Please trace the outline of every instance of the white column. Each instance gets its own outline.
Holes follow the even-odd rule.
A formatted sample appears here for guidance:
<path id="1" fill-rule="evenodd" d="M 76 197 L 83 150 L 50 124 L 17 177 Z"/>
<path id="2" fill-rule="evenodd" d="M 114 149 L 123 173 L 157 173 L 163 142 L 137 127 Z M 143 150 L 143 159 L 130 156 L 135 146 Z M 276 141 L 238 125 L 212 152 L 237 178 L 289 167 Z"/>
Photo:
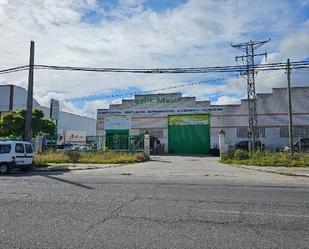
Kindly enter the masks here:
<path id="1" fill-rule="evenodd" d="M 220 154 L 220 158 L 223 158 L 221 157 L 227 154 L 227 146 L 225 140 L 225 133 L 223 129 L 221 129 L 219 133 L 219 142 Z"/>
<path id="2" fill-rule="evenodd" d="M 149 133 L 145 133 L 144 136 L 144 153 L 149 156 L 150 154 L 150 135 Z"/>
<path id="3" fill-rule="evenodd" d="M 43 137 L 41 136 L 36 136 L 35 139 L 35 147 L 34 149 L 35 153 L 41 153 L 42 151 L 42 143 Z"/>

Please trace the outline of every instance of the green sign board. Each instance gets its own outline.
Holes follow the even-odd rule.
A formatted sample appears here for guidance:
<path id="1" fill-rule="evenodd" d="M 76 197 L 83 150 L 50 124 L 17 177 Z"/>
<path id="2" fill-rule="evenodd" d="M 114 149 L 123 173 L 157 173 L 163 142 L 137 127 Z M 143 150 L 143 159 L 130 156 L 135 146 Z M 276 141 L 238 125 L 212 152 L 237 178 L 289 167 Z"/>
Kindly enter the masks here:
<path id="1" fill-rule="evenodd" d="M 178 103 L 182 101 L 182 97 L 158 97 L 144 96 L 146 97 L 141 97 L 137 98 L 134 100 L 135 104 L 140 105 L 148 103 L 159 104 L 171 104 Z"/>
<path id="2" fill-rule="evenodd" d="M 168 117 L 169 119 L 168 121 L 169 125 L 209 125 L 209 115 L 207 114 L 186 114 L 184 115 L 171 115 Z"/>

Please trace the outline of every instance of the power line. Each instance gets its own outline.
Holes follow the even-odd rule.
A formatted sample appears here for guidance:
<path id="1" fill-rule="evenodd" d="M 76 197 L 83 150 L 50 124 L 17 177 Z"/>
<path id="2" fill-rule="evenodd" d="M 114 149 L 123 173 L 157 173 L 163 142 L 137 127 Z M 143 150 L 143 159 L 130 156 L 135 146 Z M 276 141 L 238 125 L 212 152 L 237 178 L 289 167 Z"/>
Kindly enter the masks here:
<path id="1" fill-rule="evenodd" d="M 176 68 L 154 68 L 144 69 L 138 68 L 140 69 L 126 68 L 104 68 L 82 67 L 61 66 L 45 65 L 36 65 L 35 69 L 49 70 L 72 71 L 98 72 L 119 73 L 134 73 L 157 74 L 162 74 L 193 73 L 212 73 L 216 72 L 220 73 L 223 72 L 227 72 L 231 73 L 236 72 L 240 73 L 242 72 L 246 72 L 248 69 L 246 65 L 228 66 L 203 67 L 198 67 Z M 286 63 L 272 63 L 268 64 L 262 64 L 256 65 L 249 67 L 257 70 L 257 71 L 280 70 L 285 70 L 286 67 Z M 292 62 L 291 65 L 293 68 L 298 69 L 297 68 L 309 65 L 309 61 L 302 61 L 298 62 Z"/>
<path id="2" fill-rule="evenodd" d="M 282 15 L 284 9 L 287 3 L 287 0 L 283 0 L 282 3 L 281 9 L 279 11 L 278 17 L 277 18 L 273 24 L 272 26 L 275 26 L 279 21 Z"/>
<path id="3" fill-rule="evenodd" d="M 229 80 L 230 79 L 235 79 L 240 77 L 240 75 L 233 75 L 235 76 L 224 77 L 199 81 L 197 81 L 189 83 L 178 84 L 161 88 L 158 88 L 146 90 L 134 91 L 121 94 L 110 94 L 103 98 L 115 98 L 128 97 L 133 96 L 139 94 L 147 94 L 156 92 L 169 90 L 179 88 L 190 86 L 207 84 L 208 83 L 212 83 Z M 101 99 L 103 95 L 90 95 L 92 96 L 82 97 L 73 98 L 62 100 L 64 101 L 68 101 L 72 102 L 79 101 L 86 101 L 90 99 L 91 97 L 91 100 Z"/>
<path id="4" fill-rule="evenodd" d="M 283 12 L 287 3 L 287 0 L 282 0 L 282 4 L 280 9 L 279 10 L 277 18 L 275 19 L 271 26 L 272 28 L 272 30 L 270 34 L 270 37 L 273 37 L 273 35 L 275 31 L 276 30 L 274 30 L 277 25 L 277 24 L 281 18 Z M 272 40 L 274 40 L 273 38 Z"/>
<path id="5" fill-rule="evenodd" d="M 202 81 L 198 81 L 187 83 L 178 84 L 165 87 L 146 90 L 140 90 L 117 94 L 107 94 L 107 92 L 105 97 L 103 92 L 102 94 L 91 95 L 80 97 L 70 98 L 62 100 L 63 101 L 75 102 L 76 101 L 85 101 L 103 99 L 101 98 L 108 99 L 130 97 L 139 94 L 145 94 L 163 91 L 173 89 L 185 87 L 190 86 L 205 85 L 205 84 L 218 82 L 225 81 L 232 79 L 236 79 L 242 77 L 239 75 L 235 75 L 233 76 L 223 77 L 219 78 L 203 80 Z M 294 71 L 294 73 L 303 73 L 305 72 L 300 70 L 298 71 Z M 281 72 L 277 71 L 274 73 L 277 74 Z M 271 77 L 273 76 L 272 74 Z"/>
<path id="6" fill-rule="evenodd" d="M 0 70 L 0 74 L 5 74 L 12 73 L 20 71 L 24 71 L 29 69 L 29 66 L 27 65 L 23 65 L 25 66 L 20 66 L 12 68 L 11 68 Z"/>
<path id="7" fill-rule="evenodd" d="M 256 28 L 259 21 L 260 16 L 261 8 L 264 2 L 263 0 L 260 0 L 258 7 L 258 8 L 255 24 L 255 26 Z"/>
<path id="8" fill-rule="evenodd" d="M 105 67 L 107 68 L 99 67 L 83 67 L 67 66 L 45 65 L 34 65 L 34 69 L 39 70 L 45 70 L 68 71 L 97 72 L 108 73 L 134 73 L 157 74 L 167 74 L 190 73 L 239 73 L 246 72 L 248 69 L 247 65 L 225 66 L 201 67 L 168 68 L 147 68 L 149 69 L 141 68 L 115 68 Z M 253 65 L 249 65 L 249 70 L 250 69 L 254 69 L 256 71 L 267 71 L 286 70 L 286 63 L 279 63 L 273 63 Z M 27 66 L 22 66 L 0 70 L 0 74 L 5 74 L 28 70 L 30 66 L 26 65 Z M 309 61 L 296 61 L 291 63 L 291 69 L 305 69 L 309 68 Z M 259 45 L 255 43 L 252 44 L 258 49 Z M 244 44 L 238 44 L 240 48 Z"/>
<path id="9" fill-rule="evenodd" d="M 238 0 L 235 0 L 234 5 L 233 18 L 232 33 L 232 38 L 233 38 L 236 32 L 236 26 L 237 14 L 238 4 Z"/>

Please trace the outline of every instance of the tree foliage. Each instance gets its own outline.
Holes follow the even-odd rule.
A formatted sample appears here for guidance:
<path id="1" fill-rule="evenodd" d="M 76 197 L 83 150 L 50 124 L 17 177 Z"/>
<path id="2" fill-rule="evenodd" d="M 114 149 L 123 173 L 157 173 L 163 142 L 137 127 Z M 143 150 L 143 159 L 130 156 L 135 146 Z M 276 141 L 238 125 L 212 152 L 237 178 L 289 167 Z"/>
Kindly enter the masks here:
<path id="1" fill-rule="evenodd" d="M 25 124 L 26 110 L 19 110 L 15 111 L 12 111 L 0 118 L 0 136 L 5 137 L 11 136 L 20 137 L 24 137 Z M 32 113 L 33 135 L 34 137 L 41 134 L 48 134 L 52 136 L 55 134 L 56 129 L 56 125 L 50 120 L 44 118 L 44 114 L 42 110 L 35 109 Z"/>

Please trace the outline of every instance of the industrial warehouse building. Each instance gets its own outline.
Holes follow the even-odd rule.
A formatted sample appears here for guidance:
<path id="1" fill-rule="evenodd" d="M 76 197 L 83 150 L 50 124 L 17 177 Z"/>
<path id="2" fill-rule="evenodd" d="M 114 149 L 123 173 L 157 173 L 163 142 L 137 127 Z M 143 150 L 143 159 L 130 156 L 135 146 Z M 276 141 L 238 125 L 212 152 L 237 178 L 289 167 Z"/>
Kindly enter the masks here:
<path id="1" fill-rule="evenodd" d="M 94 119 L 69 113 L 60 111 L 59 113 L 58 128 L 58 132 L 61 131 L 64 136 L 68 136 L 67 142 L 81 142 L 80 134 L 82 133 L 86 135 L 95 135 L 96 131 L 96 120 Z M 21 87 L 13 85 L 0 85 L 0 117 L 6 113 L 16 110 L 21 109 L 26 109 L 27 97 L 27 90 Z M 50 118 L 50 108 L 45 107 L 40 105 L 34 98 L 33 101 L 33 109 L 39 109 L 43 111 L 45 118 Z M 86 140 L 86 136 L 83 136 L 82 140 Z"/>
<path id="2" fill-rule="evenodd" d="M 107 138 L 120 136 L 118 135 L 133 136 L 143 134 L 147 131 L 159 140 L 160 145 L 164 146 L 164 153 L 209 153 L 210 149 L 219 147 L 219 133 L 222 128 L 225 131 L 227 143 L 232 144 L 248 139 L 248 105 L 247 100 L 241 100 L 240 104 L 226 105 L 212 105 L 210 101 L 197 101 L 195 97 L 182 97 L 181 93 L 165 94 L 136 95 L 134 99 L 123 99 L 121 104 L 114 104 L 110 105 L 109 109 L 99 109 L 97 112 L 97 135 L 104 137 L 105 141 L 110 141 Z M 265 93 L 257 94 L 257 105 L 259 140 L 265 145 L 266 149 L 274 150 L 281 149 L 288 144 L 288 113 L 287 88 L 274 88 L 271 93 Z M 304 137 L 309 137 L 309 87 L 292 87 L 292 98 L 294 133 L 294 140 Z M 109 148 L 109 144 L 103 144 Z"/>

